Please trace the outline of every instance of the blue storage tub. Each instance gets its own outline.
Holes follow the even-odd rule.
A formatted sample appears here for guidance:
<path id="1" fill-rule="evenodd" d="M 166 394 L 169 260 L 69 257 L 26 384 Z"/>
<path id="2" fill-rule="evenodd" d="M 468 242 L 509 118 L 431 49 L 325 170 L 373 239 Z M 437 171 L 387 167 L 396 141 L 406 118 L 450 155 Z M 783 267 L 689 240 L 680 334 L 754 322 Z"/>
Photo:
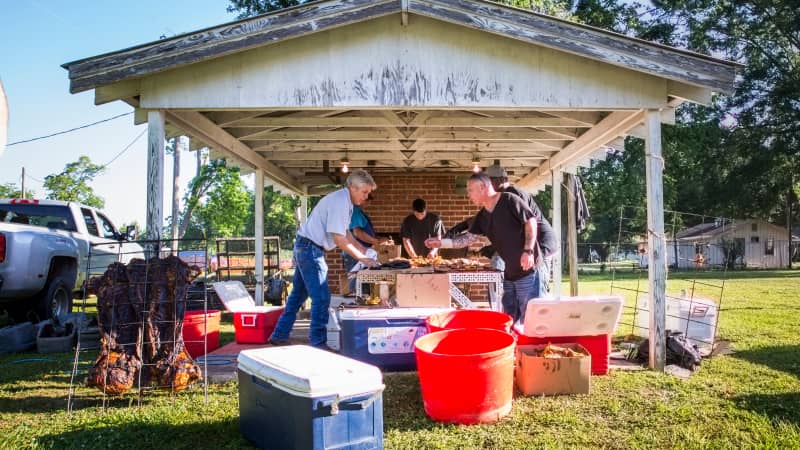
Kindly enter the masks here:
<path id="1" fill-rule="evenodd" d="M 238 357 L 240 428 L 244 437 L 260 448 L 281 449 L 381 449 L 383 445 L 383 415 L 382 394 L 384 387 L 380 370 L 376 367 L 330 352 L 302 345 L 243 350 Z"/>
<path id="2" fill-rule="evenodd" d="M 414 351 L 414 341 L 427 333 L 425 322 L 428 316 L 450 310 L 452 308 L 399 308 L 383 309 L 366 308 L 362 309 L 346 309 L 338 311 L 338 321 L 341 329 L 340 354 L 377 366 L 386 371 L 416 371 L 416 359 Z"/>

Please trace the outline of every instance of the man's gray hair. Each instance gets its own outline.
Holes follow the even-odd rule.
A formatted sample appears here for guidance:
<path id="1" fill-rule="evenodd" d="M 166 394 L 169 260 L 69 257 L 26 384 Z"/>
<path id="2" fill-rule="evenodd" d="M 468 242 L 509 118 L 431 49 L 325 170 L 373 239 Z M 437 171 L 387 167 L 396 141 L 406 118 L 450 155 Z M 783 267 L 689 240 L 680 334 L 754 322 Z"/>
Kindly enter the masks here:
<path id="1" fill-rule="evenodd" d="M 477 182 L 482 184 L 487 187 L 493 187 L 490 177 L 484 172 L 474 174 L 469 177 L 469 182 Z"/>
<path id="2" fill-rule="evenodd" d="M 346 186 L 357 186 L 355 187 L 361 186 L 368 185 L 375 189 L 378 187 L 371 175 L 366 171 L 362 169 L 353 170 L 346 180 Z"/>

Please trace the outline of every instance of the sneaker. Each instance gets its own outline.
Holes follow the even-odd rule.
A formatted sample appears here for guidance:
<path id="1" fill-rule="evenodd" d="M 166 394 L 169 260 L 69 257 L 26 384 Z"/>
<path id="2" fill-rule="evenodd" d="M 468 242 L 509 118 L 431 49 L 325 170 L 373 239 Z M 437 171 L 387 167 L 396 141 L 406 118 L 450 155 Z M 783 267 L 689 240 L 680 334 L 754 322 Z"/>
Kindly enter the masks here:
<path id="1" fill-rule="evenodd" d="M 290 345 L 290 343 L 288 339 L 278 339 L 270 337 L 268 341 L 269 344 L 273 346 L 283 346 Z"/>

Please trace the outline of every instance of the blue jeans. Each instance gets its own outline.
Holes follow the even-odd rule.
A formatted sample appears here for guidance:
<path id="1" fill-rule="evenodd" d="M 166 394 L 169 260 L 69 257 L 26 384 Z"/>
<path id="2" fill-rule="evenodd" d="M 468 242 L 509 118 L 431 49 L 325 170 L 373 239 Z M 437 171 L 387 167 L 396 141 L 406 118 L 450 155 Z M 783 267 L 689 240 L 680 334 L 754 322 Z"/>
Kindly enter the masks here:
<path id="1" fill-rule="evenodd" d="M 502 298 L 503 312 L 509 315 L 513 318 L 515 324 L 523 324 L 528 302 L 540 296 L 541 287 L 539 270 L 535 270 L 534 272 L 515 281 L 503 280 L 503 294 Z"/>
<path id="2" fill-rule="evenodd" d="M 313 346 L 321 346 L 327 343 L 327 325 L 329 318 L 330 294 L 327 278 L 328 267 L 325 261 L 323 249 L 315 245 L 308 240 L 298 236 L 294 248 L 293 254 L 294 270 L 292 290 L 287 299 L 284 312 L 280 317 L 271 337 L 276 340 L 287 340 L 293 327 L 298 311 L 307 298 L 311 297 L 311 317 L 309 339 L 309 344 Z"/>

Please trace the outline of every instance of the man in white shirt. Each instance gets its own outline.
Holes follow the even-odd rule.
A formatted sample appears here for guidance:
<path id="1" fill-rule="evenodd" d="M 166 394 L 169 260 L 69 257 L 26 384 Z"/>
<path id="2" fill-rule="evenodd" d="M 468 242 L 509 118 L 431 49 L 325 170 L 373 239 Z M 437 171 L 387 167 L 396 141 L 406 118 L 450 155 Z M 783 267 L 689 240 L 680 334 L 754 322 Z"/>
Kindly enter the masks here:
<path id="1" fill-rule="evenodd" d="M 294 271 L 292 291 L 287 299 L 285 309 L 278 321 L 269 342 L 273 345 L 286 345 L 299 309 L 306 298 L 311 297 L 311 319 L 309 337 L 309 345 L 327 349 L 327 334 L 326 327 L 329 319 L 330 291 L 327 279 L 327 265 L 325 261 L 324 253 L 338 247 L 366 266 L 373 267 L 378 265 L 377 261 L 366 256 L 359 244 L 348 230 L 354 205 L 361 205 L 377 186 L 372 177 L 365 170 L 355 170 L 347 177 L 346 186 L 323 197 L 297 232 L 293 253 Z"/>

